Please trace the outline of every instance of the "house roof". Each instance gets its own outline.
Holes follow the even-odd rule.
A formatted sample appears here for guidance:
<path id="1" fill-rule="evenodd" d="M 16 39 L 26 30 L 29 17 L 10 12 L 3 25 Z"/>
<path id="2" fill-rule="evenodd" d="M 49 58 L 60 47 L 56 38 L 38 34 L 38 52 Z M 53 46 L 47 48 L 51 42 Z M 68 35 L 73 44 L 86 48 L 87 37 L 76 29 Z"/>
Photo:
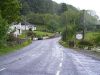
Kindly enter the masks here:
<path id="1" fill-rule="evenodd" d="M 30 24 L 29 22 L 21 22 L 21 25 L 25 25 L 36 26 L 34 24 Z"/>
<path id="2" fill-rule="evenodd" d="M 20 23 L 14 22 L 10 25 L 16 25 Z"/>
<path id="3" fill-rule="evenodd" d="M 36 25 L 33 24 L 30 24 L 29 22 L 21 22 L 21 25 L 27 25 L 31 27 Z M 13 22 L 12 25 L 18 25 L 20 23 L 16 22 Z"/>

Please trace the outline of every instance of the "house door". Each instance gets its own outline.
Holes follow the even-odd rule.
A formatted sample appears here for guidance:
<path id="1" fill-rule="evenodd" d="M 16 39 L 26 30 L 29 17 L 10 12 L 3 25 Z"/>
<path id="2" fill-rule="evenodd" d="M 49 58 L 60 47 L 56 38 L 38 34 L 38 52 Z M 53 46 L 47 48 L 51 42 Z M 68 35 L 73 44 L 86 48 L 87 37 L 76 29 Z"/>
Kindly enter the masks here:
<path id="1" fill-rule="evenodd" d="M 21 32 L 21 31 L 22 30 L 18 29 L 20 35 Z"/>

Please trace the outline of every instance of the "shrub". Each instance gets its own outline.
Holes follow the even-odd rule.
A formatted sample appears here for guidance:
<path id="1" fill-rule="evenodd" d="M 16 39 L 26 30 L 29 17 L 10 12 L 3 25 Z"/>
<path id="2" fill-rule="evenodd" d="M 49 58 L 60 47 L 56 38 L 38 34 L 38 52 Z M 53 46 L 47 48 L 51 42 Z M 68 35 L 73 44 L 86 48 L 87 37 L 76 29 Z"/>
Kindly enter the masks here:
<path id="1" fill-rule="evenodd" d="M 8 30 L 8 26 L 9 28 L 7 21 L 4 20 L 1 16 L 0 14 L 0 45 L 4 44 L 4 43 L 6 39 L 6 35 Z"/>
<path id="2" fill-rule="evenodd" d="M 85 46 L 83 47 L 88 46 L 93 46 L 93 43 L 89 41 L 83 40 L 78 42 L 78 46 Z"/>
<path id="3" fill-rule="evenodd" d="M 93 39 L 95 44 L 95 45 L 100 46 L 100 35 L 97 36 Z"/>

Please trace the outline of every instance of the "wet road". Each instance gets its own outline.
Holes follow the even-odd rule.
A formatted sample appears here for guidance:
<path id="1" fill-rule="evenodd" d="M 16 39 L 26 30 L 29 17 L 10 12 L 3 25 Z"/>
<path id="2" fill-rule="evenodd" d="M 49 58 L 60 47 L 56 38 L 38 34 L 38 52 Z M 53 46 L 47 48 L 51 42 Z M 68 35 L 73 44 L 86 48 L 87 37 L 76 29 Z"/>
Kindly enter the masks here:
<path id="1" fill-rule="evenodd" d="M 24 48 L 21 50 L 11 54 L 1 57 L 0 58 L 0 75 L 100 75 L 100 61 L 92 58 L 93 57 L 86 56 L 86 55 L 75 51 L 71 49 L 65 48 L 64 48 L 60 45 L 58 43 L 59 38 L 53 38 L 55 39 L 51 39 L 45 40 L 35 41 L 30 45 L 29 46 Z"/>

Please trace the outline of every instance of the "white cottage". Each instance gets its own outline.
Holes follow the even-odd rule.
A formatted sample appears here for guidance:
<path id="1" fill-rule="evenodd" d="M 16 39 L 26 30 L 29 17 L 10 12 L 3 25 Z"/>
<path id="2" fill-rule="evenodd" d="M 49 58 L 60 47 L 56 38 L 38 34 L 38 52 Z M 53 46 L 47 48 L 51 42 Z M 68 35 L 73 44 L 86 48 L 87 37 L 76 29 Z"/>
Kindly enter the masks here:
<path id="1" fill-rule="evenodd" d="M 10 32 L 15 30 L 14 34 L 17 38 L 17 36 L 22 34 L 23 31 L 28 30 L 31 28 L 33 31 L 36 30 L 36 26 L 31 24 L 27 22 L 26 23 L 24 22 L 20 23 L 12 23 L 12 27 L 11 25 L 9 33 Z"/>

